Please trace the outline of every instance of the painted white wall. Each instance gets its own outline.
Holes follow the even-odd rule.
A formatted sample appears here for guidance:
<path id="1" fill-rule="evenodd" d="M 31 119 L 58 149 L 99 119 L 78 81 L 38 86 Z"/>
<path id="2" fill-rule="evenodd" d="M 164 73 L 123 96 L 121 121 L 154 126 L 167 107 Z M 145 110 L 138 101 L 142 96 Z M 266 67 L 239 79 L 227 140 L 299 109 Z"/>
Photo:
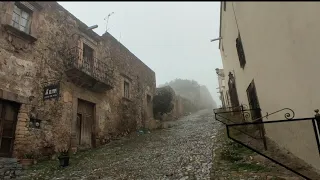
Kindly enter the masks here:
<path id="1" fill-rule="evenodd" d="M 222 9 L 221 35 L 222 37 L 220 49 L 222 58 L 224 71 L 226 75 L 226 83 L 228 80 L 227 74 L 232 71 L 235 75 L 239 101 L 241 103 L 248 104 L 246 90 L 253 78 L 262 111 L 262 115 L 276 111 L 283 108 L 292 108 L 295 112 L 295 118 L 314 117 L 314 109 L 320 108 L 320 87 L 319 83 L 320 53 L 320 25 L 319 21 L 320 13 L 320 3 L 312 2 L 227 2 L 226 12 Z M 281 123 L 265 125 L 267 136 L 271 138 L 276 142 L 313 166 L 320 169 L 320 161 L 319 154 L 311 121 L 307 122 Z M 246 64 L 243 70 L 240 65 L 236 49 L 236 39 L 238 35 L 238 29 L 239 27 L 246 59 Z M 284 113 L 278 113 L 263 120 L 280 120 L 284 119 Z M 232 3 L 235 6 L 233 11 Z M 223 45 L 224 51 L 221 50 Z M 236 18 L 238 25 L 237 29 Z"/>

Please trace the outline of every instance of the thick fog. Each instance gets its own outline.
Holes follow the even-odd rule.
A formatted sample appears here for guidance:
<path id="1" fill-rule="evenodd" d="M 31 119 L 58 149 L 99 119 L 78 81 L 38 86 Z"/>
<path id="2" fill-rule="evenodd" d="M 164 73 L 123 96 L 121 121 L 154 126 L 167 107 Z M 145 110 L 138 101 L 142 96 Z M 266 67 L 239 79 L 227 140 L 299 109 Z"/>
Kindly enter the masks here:
<path id="1" fill-rule="evenodd" d="M 210 39 L 219 37 L 220 6 L 220 2 L 58 2 L 79 19 L 89 26 L 97 24 L 99 27 L 93 31 L 101 35 L 106 31 L 106 20 L 103 19 L 113 12 L 109 19 L 108 26 L 108 32 L 116 38 L 147 65 L 156 72 L 157 85 L 165 83 L 177 78 L 186 79 L 192 79 L 203 85 L 207 86 L 213 98 L 219 106 L 221 104 L 217 91 L 218 83 L 215 68 L 222 68 L 220 53 L 218 47 L 218 41 L 210 42 Z"/>

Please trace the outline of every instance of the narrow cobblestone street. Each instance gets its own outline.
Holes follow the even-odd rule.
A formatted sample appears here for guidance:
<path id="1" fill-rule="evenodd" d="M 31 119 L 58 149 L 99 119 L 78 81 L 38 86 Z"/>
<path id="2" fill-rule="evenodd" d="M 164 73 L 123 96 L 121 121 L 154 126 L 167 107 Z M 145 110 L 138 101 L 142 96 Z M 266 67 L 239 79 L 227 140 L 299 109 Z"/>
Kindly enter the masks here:
<path id="1" fill-rule="evenodd" d="M 218 122 L 214 120 L 212 111 L 204 110 L 170 123 L 170 128 L 153 131 L 151 133 L 139 135 L 135 133 L 128 137 L 112 142 L 105 146 L 85 152 L 73 158 L 71 158 L 69 167 L 59 170 L 57 161 L 39 163 L 26 172 L 26 179 L 110 179 L 111 180 L 122 179 L 210 179 L 210 172 L 212 161 L 212 155 L 213 139 L 216 134 L 215 126 L 219 126 Z"/>

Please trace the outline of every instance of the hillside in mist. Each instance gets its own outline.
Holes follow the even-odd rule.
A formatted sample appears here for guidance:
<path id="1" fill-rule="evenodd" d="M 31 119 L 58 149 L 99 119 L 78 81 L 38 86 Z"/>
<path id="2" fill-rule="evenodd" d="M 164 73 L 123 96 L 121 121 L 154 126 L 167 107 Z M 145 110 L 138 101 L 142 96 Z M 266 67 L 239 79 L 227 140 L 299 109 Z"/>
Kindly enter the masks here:
<path id="1" fill-rule="evenodd" d="M 159 86 L 160 87 L 164 86 L 168 86 L 172 87 L 176 94 L 177 94 L 187 99 L 188 99 L 200 109 L 204 109 L 209 108 L 209 109 L 216 108 L 217 106 L 210 93 L 205 85 L 200 85 L 197 81 L 184 79 L 176 79 L 174 80 Z"/>

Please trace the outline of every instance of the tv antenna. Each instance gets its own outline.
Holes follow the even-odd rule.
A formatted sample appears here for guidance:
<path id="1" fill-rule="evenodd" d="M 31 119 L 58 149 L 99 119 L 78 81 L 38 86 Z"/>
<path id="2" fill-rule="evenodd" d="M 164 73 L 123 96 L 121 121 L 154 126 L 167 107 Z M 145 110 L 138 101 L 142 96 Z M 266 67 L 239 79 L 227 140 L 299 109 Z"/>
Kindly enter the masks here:
<path id="1" fill-rule="evenodd" d="M 110 13 L 109 13 L 107 17 L 106 17 L 103 19 L 107 21 L 106 24 L 106 33 L 108 30 L 108 23 L 110 16 L 114 14 L 114 12 Z"/>

